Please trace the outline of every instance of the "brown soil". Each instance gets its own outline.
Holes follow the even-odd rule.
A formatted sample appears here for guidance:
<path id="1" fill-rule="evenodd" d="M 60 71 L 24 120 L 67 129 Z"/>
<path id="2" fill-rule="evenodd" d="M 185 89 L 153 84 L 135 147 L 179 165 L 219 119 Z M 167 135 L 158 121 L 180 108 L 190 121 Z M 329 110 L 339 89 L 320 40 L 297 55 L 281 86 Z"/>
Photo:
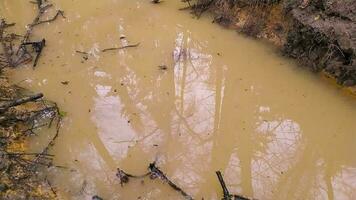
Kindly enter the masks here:
<path id="1" fill-rule="evenodd" d="M 215 22 L 227 27 L 235 29 L 250 36 L 267 39 L 282 49 L 284 54 L 298 60 L 302 65 L 307 67 L 316 72 L 323 72 L 336 80 L 338 84 L 348 87 L 356 85 L 356 1 L 346 0 L 199 0 L 196 5 L 209 5 L 209 10 L 215 14 Z"/>

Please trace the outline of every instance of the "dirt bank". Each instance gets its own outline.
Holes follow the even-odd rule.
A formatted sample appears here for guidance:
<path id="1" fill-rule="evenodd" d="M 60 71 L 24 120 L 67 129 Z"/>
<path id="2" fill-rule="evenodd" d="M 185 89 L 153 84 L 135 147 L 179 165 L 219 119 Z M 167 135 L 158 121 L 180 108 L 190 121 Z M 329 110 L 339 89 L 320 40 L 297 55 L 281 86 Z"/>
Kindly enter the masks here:
<path id="1" fill-rule="evenodd" d="M 356 1 L 342 0 L 237 0 L 199 0 L 195 6 L 195 13 L 202 12 L 208 10 L 212 11 L 215 15 L 214 23 L 215 22 L 227 27 L 233 28 L 248 35 L 259 38 L 265 38 L 281 48 L 284 54 L 298 60 L 302 65 L 307 67 L 316 72 L 324 72 L 331 77 L 335 78 L 339 84 L 347 87 L 356 85 Z"/>

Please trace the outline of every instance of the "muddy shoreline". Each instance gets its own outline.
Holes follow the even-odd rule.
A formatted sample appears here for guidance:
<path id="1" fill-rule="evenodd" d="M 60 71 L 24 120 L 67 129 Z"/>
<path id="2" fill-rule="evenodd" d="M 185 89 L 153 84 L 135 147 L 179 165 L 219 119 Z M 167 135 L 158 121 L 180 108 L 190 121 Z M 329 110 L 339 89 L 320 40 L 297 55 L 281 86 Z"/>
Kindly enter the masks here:
<path id="1" fill-rule="evenodd" d="M 12 28 L 16 26 L 16 23 L 8 22 L 4 19 L 0 19 L 0 127 L 0 199 L 55 199 L 57 195 L 50 182 L 47 178 L 46 171 L 53 166 L 54 155 L 50 155 L 48 151 L 54 144 L 54 142 L 58 136 L 61 122 L 61 116 L 56 103 L 46 100 L 42 93 L 34 93 L 16 85 L 10 84 L 8 79 L 7 70 L 11 68 L 17 68 L 29 63 L 35 68 L 45 45 L 45 38 L 40 41 L 35 41 L 31 38 L 34 27 L 43 23 L 48 23 L 53 21 L 57 18 L 58 14 L 52 19 L 40 21 L 44 14 L 53 4 L 40 1 L 35 2 L 37 9 L 37 15 L 33 21 L 27 27 L 26 32 L 21 35 L 17 34 Z M 31 137 L 36 137 L 41 130 L 51 138 L 46 146 L 38 152 L 29 152 L 30 148 L 28 142 Z M 62 12 L 58 11 L 62 16 Z M 53 129 L 54 133 L 50 130 Z"/>
<path id="2" fill-rule="evenodd" d="M 296 59 L 301 65 L 306 67 L 315 72 L 321 72 L 335 80 L 338 84 L 349 88 L 352 93 L 356 84 L 356 2 L 343 0 L 342 1 L 330 0 L 306 0 L 302 1 L 294 0 L 257 1 L 237 0 L 233 1 L 227 0 L 199 0 L 194 9 L 198 12 L 211 11 L 215 16 L 214 22 L 256 38 L 262 38 L 268 40 L 281 49 L 282 53 L 286 56 Z"/>

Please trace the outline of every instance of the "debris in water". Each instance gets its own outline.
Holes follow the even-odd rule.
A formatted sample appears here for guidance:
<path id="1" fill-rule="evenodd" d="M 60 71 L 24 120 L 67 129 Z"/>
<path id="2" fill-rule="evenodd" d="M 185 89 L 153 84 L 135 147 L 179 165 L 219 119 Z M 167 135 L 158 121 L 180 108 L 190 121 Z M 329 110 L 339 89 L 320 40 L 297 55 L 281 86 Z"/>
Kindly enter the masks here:
<path id="1" fill-rule="evenodd" d="M 33 57 L 26 47 L 29 45 L 31 46 L 36 54 L 34 62 L 33 67 L 36 67 L 39 58 L 45 45 L 45 38 L 38 42 L 31 42 L 29 41 L 33 31 L 34 27 L 41 24 L 51 22 L 57 19 L 59 15 L 64 16 L 64 12 L 59 10 L 55 16 L 49 20 L 40 21 L 41 19 L 48 9 L 54 6 L 46 1 L 38 0 L 32 3 L 37 4 L 38 9 L 37 14 L 31 24 L 27 25 L 27 31 L 23 36 L 13 33 L 6 34 L 5 30 L 15 25 L 15 23 L 6 23 L 5 19 L 1 19 L 0 24 L 0 42 L 3 54 L 0 55 L 0 70 L 7 67 L 16 67 L 29 62 L 33 60 Z M 21 43 L 16 41 L 22 38 Z"/>
<path id="2" fill-rule="evenodd" d="M 248 198 L 238 195 L 231 195 L 228 190 L 225 183 L 221 173 L 220 171 L 216 171 L 216 176 L 217 174 L 218 179 L 223 190 L 223 195 L 224 195 L 222 199 L 223 200 L 249 200 Z"/>
<path id="3" fill-rule="evenodd" d="M 158 0 L 151 0 L 152 3 L 157 4 L 162 3 L 164 1 Z"/>
<path id="4" fill-rule="evenodd" d="M 145 174 L 141 175 L 133 175 L 129 174 L 122 170 L 118 168 L 118 171 L 116 175 L 120 180 L 121 185 L 123 186 L 124 183 L 128 183 L 130 178 L 144 178 L 148 176 L 152 179 L 156 179 L 157 178 L 161 179 L 164 183 L 166 183 L 172 188 L 176 191 L 180 193 L 185 199 L 189 200 L 193 200 L 193 198 L 188 194 L 184 191 L 178 186 L 169 179 L 167 177 L 161 170 L 157 167 L 155 162 L 151 163 L 150 162 L 148 169 L 150 171 Z"/>
<path id="5" fill-rule="evenodd" d="M 37 54 L 35 58 L 35 60 L 33 66 L 34 67 L 38 66 L 37 65 L 38 60 L 41 54 L 44 47 L 45 47 L 46 41 L 47 40 L 43 39 L 39 42 L 27 42 L 22 44 L 22 46 L 24 46 L 31 45 L 33 49 Z"/>
<path id="6" fill-rule="evenodd" d="M 0 106 L 0 113 L 2 113 L 8 110 L 9 108 L 17 106 L 28 102 L 37 100 L 43 97 L 43 94 L 41 93 L 30 96 L 21 98 L 20 98 L 10 101 L 7 102 L 1 105 Z"/>
<path id="7" fill-rule="evenodd" d="M 165 65 L 162 65 L 158 66 L 159 70 L 167 70 L 169 68 Z"/>
<path id="8" fill-rule="evenodd" d="M 92 198 L 92 200 L 102 200 L 104 199 L 98 196 L 99 195 L 94 195 Z"/>
<path id="9" fill-rule="evenodd" d="M 135 43 L 137 44 L 128 45 L 120 47 L 107 48 L 102 50 L 102 52 L 105 52 L 115 50 L 119 50 L 129 48 L 136 47 L 140 45 L 140 43 Z"/>

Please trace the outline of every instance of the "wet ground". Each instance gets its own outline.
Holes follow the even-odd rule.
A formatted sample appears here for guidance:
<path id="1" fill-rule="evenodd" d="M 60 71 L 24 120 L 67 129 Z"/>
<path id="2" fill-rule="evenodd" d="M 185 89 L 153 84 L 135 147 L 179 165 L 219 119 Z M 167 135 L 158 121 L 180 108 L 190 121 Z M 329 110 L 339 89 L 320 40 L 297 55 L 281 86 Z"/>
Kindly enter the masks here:
<path id="1" fill-rule="evenodd" d="M 273 48 L 260 42 L 245 38 L 233 32 L 211 24 L 211 19 L 206 16 L 197 21 L 187 12 L 177 10 L 186 5 L 176 1 L 166 1 L 160 4 L 152 4 L 148 1 L 140 0 L 127 1 L 119 0 L 88 1 L 82 0 L 54 1 L 57 8 L 65 11 L 66 18 L 58 20 L 50 25 L 44 24 L 33 33 L 46 37 L 47 45 L 35 71 L 31 65 L 10 72 L 12 82 L 35 91 L 42 91 L 47 98 L 56 101 L 65 116 L 61 133 L 52 152 L 56 156 L 55 164 L 67 167 L 51 169 L 49 173 L 51 182 L 63 199 L 89 199 L 96 194 L 106 199 L 181 199 L 180 195 L 158 180 L 131 181 L 122 188 L 115 174 L 118 167 L 134 174 L 144 174 L 149 163 L 156 160 L 158 165 L 172 180 L 197 199 L 218 199 L 222 192 L 215 174 L 215 170 L 222 170 L 230 191 L 259 199 L 356 199 L 356 160 L 353 154 L 356 150 L 356 102 L 333 85 L 321 80 L 322 78 L 300 68 L 292 61 L 279 56 Z M 23 1 L 6 0 L 0 3 L 0 16 L 7 18 L 23 28 L 35 14 L 35 6 Z M 34 150 L 43 148 L 49 137 L 34 137 L 30 144 Z M 137 47 L 101 52 L 104 49 L 138 43 Z"/>

